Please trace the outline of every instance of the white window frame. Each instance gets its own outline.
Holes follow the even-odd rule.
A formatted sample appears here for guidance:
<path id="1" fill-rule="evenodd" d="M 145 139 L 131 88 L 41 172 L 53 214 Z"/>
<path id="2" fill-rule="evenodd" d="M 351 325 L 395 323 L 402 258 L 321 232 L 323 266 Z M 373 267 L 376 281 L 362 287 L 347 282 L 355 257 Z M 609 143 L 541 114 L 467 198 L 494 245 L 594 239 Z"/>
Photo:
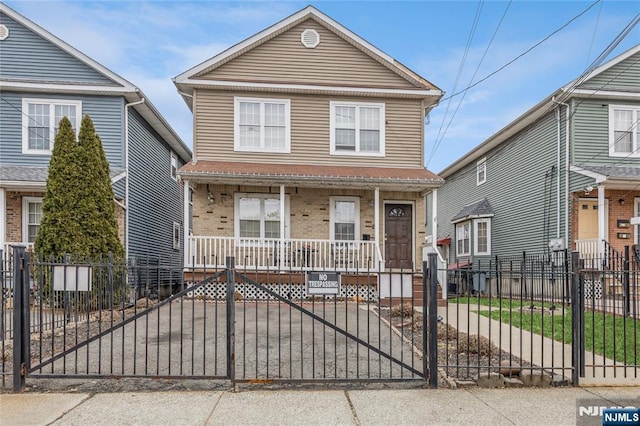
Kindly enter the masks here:
<path id="1" fill-rule="evenodd" d="M 473 236 L 474 244 L 474 251 L 475 255 L 491 255 L 491 218 L 483 218 L 481 219 L 476 219 L 472 222 L 474 222 Z M 480 251 L 478 247 L 479 246 L 478 229 L 478 225 L 481 223 L 487 223 L 487 251 Z"/>
<path id="2" fill-rule="evenodd" d="M 471 254 L 472 241 L 471 240 L 471 221 L 467 220 L 467 221 L 460 222 L 455 224 L 455 235 L 456 253 L 456 257 L 461 257 L 470 256 Z M 467 230 L 467 238 L 469 242 L 468 246 L 470 250 L 465 252 L 461 251 L 461 244 L 459 244 L 459 239 L 458 237 L 459 229 L 464 227 L 465 225 L 468 229 Z"/>
<path id="3" fill-rule="evenodd" d="M 360 197 L 338 196 L 330 196 L 330 240 L 333 241 L 356 242 L 360 240 Z M 335 201 L 349 201 L 354 202 L 355 216 L 354 236 L 354 240 L 336 240 L 335 235 L 335 225 L 336 221 L 335 212 Z"/>
<path id="4" fill-rule="evenodd" d="M 640 120 L 640 106 L 624 105 L 609 105 L 609 157 L 640 157 L 640 125 L 637 121 Z M 627 152 L 615 152 L 615 111 L 617 110 L 623 110 L 632 111 L 632 123 L 634 123 L 631 129 L 632 143 L 632 149 L 631 153 Z"/>
<path id="5" fill-rule="evenodd" d="M 23 98 L 22 103 L 22 153 L 32 155 L 51 155 L 53 148 L 55 137 L 55 128 L 57 123 L 55 123 L 55 105 L 76 106 L 76 118 L 75 116 L 76 127 L 75 131 L 77 136 L 79 130 L 82 114 L 82 101 L 76 100 L 50 99 L 28 98 Z M 29 104 L 45 104 L 49 105 L 49 149 L 29 149 Z"/>
<path id="6" fill-rule="evenodd" d="M 335 155 L 375 157 L 385 157 L 385 138 L 386 120 L 385 103 L 379 103 L 347 102 L 339 101 L 330 101 L 330 155 Z M 361 107 L 370 108 L 378 108 L 380 111 L 380 152 L 360 151 L 360 127 L 359 112 Z M 336 140 L 335 136 L 336 124 L 335 109 L 337 106 L 352 107 L 356 108 L 355 129 L 355 151 L 350 151 L 336 149 Z"/>
<path id="7" fill-rule="evenodd" d="M 178 177 L 177 178 L 178 162 L 178 158 L 176 154 L 172 152 L 171 153 L 171 166 L 170 173 L 173 180 L 177 181 Z"/>
<path id="8" fill-rule="evenodd" d="M 476 166 L 477 186 L 478 186 L 485 183 L 487 179 L 487 166 L 486 157 L 478 161 L 477 160 Z M 481 179 L 481 172 L 483 176 Z"/>
<path id="9" fill-rule="evenodd" d="M 173 232 L 172 236 L 173 244 L 173 249 L 175 250 L 179 250 L 180 248 L 180 239 L 181 233 L 180 228 L 180 223 L 176 222 L 173 222 Z"/>
<path id="10" fill-rule="evenodd" d="M 23 242 L 29 244 L 34 244 L 31 242 L 29 242 L 28 228 L 29 224 L 29 214 L 28 205 L 31 203 L 38 203 L 42 204 L 43 200 L 43 197 L 39 197 L 23 196 L 22 199 L 22 238 Z"/>
<path id="11" fill-rule="evenodd" d="M 240 198 L 247 198 L 280 199 L 280 194 L 268 193 L 234 193 L 234 238 L 241 238 L 261 240 L 265 239 L 264 234 L 265 233 L 264 226 L 264 211 L 261 212 L 262 216 L 261 219 L 260 232 L 261 236 L 257 238 L 241 237 L 240 234 L 240 216 L 238 213 L 240 210 Z M 285 193 L 285 211 L 281 213 L 281 220 L 285 220 L 285 234 L 284 238 L 289 238 L 290 221 L 289 208 L 289 195 Z M 263 204 L 260 208 L 263 209 Z"/>
<path id="12" fill-rule="evenodd" d="M 234 97 L 234 151 L 247 152 L 282 153 L 291 153 L 291 122 L 290 99 L 261 98 L 241 97 Z M 270 103 L 283 104 L 285 108 L 285 146 L 281 149 L 265 147 L 264 116 L 264 103 Z M 244 147 L 240 146 L 240 102 L 260 103 L 260 125 L 261 129 L 260 136 L 260 147 Z"/>

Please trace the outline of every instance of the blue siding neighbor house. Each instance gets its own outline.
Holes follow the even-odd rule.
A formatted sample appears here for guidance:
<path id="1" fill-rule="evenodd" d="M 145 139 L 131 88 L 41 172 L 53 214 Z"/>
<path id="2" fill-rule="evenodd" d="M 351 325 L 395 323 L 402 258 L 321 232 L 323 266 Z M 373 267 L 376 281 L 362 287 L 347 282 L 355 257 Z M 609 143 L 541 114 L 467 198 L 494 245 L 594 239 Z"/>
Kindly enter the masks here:
<path id="1" fill-rule="evenodd" d="M 475 259 L 503 255 L 520 255 L 524 252 L 540 252 L 565 248 L 578 251 L 583 259 L 603 258 L 608 254 L 621 252 L 628 246 L 639 243 L 640 185 L 640 44 L 553 92 L 514 121 L 439 173 L 445 180 L 444 185 L 428 197 L 429 209 L 433 214 L 427 230 L 433 244 L 453 267 L 473 263 Z"/>
<path id="2" fill-rule="evenodd" d="M 184 235 L 183 190 L 176 171 L 191 159 L 191 151 L 139 89 L 129 82 L 93 60 L 4 4 L 0 3 L 0 250 L 14 243 L 30 245 L 35 241 L 42 213 L 41 206 L 56 127 L 62 116 L 68 116 L 74 125 L 78 127 L 83 114 L 89 114 L 102 141 L 109 164 L 116 198 L 115 203 L 122 240 L 128 256 L 174 258 L 176 264 L 182 264 Z"/>

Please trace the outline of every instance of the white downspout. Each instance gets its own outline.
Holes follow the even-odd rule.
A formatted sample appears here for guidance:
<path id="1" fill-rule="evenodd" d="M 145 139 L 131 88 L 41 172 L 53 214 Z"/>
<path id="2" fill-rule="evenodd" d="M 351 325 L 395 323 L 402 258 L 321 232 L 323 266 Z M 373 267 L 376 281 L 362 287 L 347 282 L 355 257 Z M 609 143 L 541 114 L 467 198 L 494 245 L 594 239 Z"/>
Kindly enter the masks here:
<path id="1" fill-rule="evenodd" d="M 438 198 L 437 196 L 438 190 L 437 188 L 434 188 L 432 192 L 432 245 L 434 252 L 437 252 L 437 238 L 438 234 L 437 231 L 438 225 L 437 220 Z"/>
<path id="2" fill-rule="evenodd" d="M 601 184 L 597 186 L 598 195 L 598 255 L 601 256 L 604 252 L 604 244 L 606 228 L 605 217 L 606 206 L 605 199 L 605 187 Z"/>
<path id="3" fill-rule="evenodd" d="M 374 235 L 376 250 L 378 253 L 378 264 L 375 266 L 378 271 L 383 260 L 381 257 L 380 242 L 380 233 L 381 229 L 380 224 L 380 192 L 378 187 L 376 187 L 374 193 L 374 225 L 375 231 Z"/>
<path id="4" fill-rule="evenodd" d="M 5 250 L 6 248 L 6 193 L 5 188 L 0 188 L 0 250 Z"/>
<path id="5" fill-rule="evenodd" d="M 125 121 L 124 125 L 125 129 L 125 257 L 128 257 L 129 253 L 129 120 L 128 109 L 129 107 L 141 104 L 145 102 L 145 98 L 142 97 L 140 101 L 125 104 Z"/>
<path id="6" fill-rule="evenodd" d="M 557 130 L 557 163 L 556 167 L 557 195 L 557 209 L 556 213 L 557 217 L 556 232 L 556 238 L 560 239 L 561 215 L 561 186 L 560 184 L 561 174 L 560 170 L 561 162 L 561 110 L 556 108 Z M 569 106 L 567 103 L 557 102 L 553 96 L 552 101 L 560 106 L 565 106 L 566 116 L 566 124 L 565 136 L 566 140 L 565 145 L 566 157 L 565 161 L 566 165 L 565 172 L 565 191 L 566 195 L 565 202 L 565 247 L 568 248 L 568 229 L 566 225 L 567 223 L 568 211 L 568 173 L 569 167 L 568 163 L 569 145 L 569 128 L 568 124 L 569 118 Z"/>
<path id="7" fill-rule="evenodd" d="M 566 108 L 565 133 L 565 249 L 571 249 L 569 246 L 569 213 L 570 215 L 569 208 L 570 193 L 569 182 L 570 154 L 570 107 L 568 103 Z"/>
<path id="8" fill-rule="evenodd" d="M 281 183 L 280 188 L 280 245 L 279 250 L 280 268 L 283 268 L 283 265 L 285 265 L 285 233 L 286 231 L 285 224 L 287 220 L 286 214 L 285 193 L 285 185 Z M 312 256 L 309 252 L 308 257 Z"/>

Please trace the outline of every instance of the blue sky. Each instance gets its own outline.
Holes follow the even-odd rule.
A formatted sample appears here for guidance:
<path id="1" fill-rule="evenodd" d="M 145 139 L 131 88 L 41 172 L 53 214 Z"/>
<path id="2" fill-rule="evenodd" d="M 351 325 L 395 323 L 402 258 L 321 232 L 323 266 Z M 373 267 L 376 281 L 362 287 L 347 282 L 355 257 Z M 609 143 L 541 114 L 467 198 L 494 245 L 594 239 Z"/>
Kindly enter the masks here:
<path id="1" fill-rule="evenodd" d="M 133 2 L 97 1 L 5 1 L 9 6 L 141 88 L 188 145 L 192 145 L 192 114 L 175 90 L 171 78 L 311 4 L 441 88 L 449 95 L 488 75 L 527 50 L 594 3 L 590 1 L 417 1 L 342 2 L 334 1 L 300 2 L 137 1 Z M 493 134 L 555 90 L 580 75 L 605 49 L 640 10 L 638 0 L 620 1 L 600 0 L 587 12 L 564 29 L 514 63 L 461 96 L 443 102 L 431 112 L 426 130 L 426 153 L 429 158 L 437 139 L 440 144 L 428 163 L 428 169 L 438 172 Z M 640 25 L 636 27 L 611 54 L 608 59 L 640 43 Z"/>

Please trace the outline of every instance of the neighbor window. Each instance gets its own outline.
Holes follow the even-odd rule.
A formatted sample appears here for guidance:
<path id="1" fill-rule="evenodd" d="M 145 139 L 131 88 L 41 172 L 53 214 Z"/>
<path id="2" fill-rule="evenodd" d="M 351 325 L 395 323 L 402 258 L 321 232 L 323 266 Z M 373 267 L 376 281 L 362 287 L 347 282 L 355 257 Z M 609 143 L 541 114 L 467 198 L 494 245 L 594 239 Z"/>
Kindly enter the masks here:
<path id="1" fill-rule="evenodd" d="M 38 197 L 23 197 L 22 213 L 23 225 L 23 242 L 26 243 L 31 244 L 35 243 L 42 219 L 42 198 Z"/>
<path id="2" fill-rule="evenodd" d="M 486 182 L 486 158 L 483 158 L 477 162 L 477 185 L 480 185 Z"/>
<path id="3" fill-rule="evenodd" d="M 640 117 L 640 108 L 627 106 L 609 106 L 609 150 L 610 156 L 640 157 L 640 127 L 639 123 Z"/>
<path id="4" fill-rule="evenodd" d="M 173 226 L 173 249 L 175 250 L 179 250 L 180 248 L 180 224 L 174 221 Z"/>
<path id="5" fill-rule="evenodd" d="M 251 151 L 285 153 L 290 153 L 290 101 L 286 99 L 260 99 L 235 97 L 234 105 L 234 146 L 236 151 Z"/>
<path id="6" fill-rule="evenodd" d="M 174 180 L 178 180 L 177 179 L 178 159 L 175 153 L 171 152 L 171 176 Z"/>
<path id="7" fill-rule="evenodd" d="M 456 225 L 456 256 L 470 256 L 470 222 L 467 221 Z"/>
<path id="8" fill-rule="evenodd" d="M 280 238 L 280 224 L 283 216 L 281 213 L 281 206 L 279 196 L 272 194 L 236 194 L 236 202 L 235 206 L 236 216 L 236 236 L 243 238 L 265 239 L 276 239 Z"/>
<path id="9" fill-rule="evenodd" d="M 353 241 L 358 239 L 359 233 L 359 198 L 355 197 L 330 197 L 330 236 L 331 240 L 342 240 Z"/>
<path id="10" fill-rule="evenodd" d="M 476 255 L 490 255 L 491 247 L 490 241 L 491 223 L 490 219 L 476 219 L 474 222 L 474 251 Z"/>
<path id="11" fill-rule="evenodd" d="M 353 103 L 331 102 L 330 107 L 331 111 L 330 124 L 331 154 L 338 155 L 351 155 L 384 156 L 385 150 L 385 104 L 365 103 Z"/>
<path id="12" fill-rule="evenodd" d="M 44 154 L 49 155 L 53 149 L 53 145 L 60 121 L 65 116 L 69 119 L 73 127 L 76 132 L 81 119 L 82 107 L 81 101 L 56 100 L 44 99 L 30 99 L 24 98 L 22 105 L 22 125 L 23 129 L 22 134 L 23 153 L 28 154 Z"/>

